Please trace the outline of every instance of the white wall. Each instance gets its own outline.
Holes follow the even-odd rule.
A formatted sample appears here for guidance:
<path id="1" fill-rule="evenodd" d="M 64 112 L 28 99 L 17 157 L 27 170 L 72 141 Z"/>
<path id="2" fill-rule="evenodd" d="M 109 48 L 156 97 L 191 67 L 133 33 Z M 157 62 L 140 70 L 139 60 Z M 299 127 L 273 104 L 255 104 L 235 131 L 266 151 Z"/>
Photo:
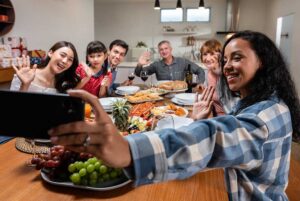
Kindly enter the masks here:
<path id="1" fill-rule="evenodd" d="M 250 0 L 252 1 L 246 0 L 240 0 L 240 14 L 238 30 L 250 30 L 262 32 L 265 32 L 266 17 L 268 14 L 266 11 L 272 0 Z"/>
<path id="2" fill-rule="evenodd" d="M 292 50 L 290 70 L 296 84 L 299 96 L 300 96 L 300 58 L 299 54 L 300 48 L 300 28 L 299 24 L 300 16 L 300 1 L 298 0 L 272 0 L 272 5 L 271 3 L 268 11 L 269 15 L 267 17 L 266 29 L 266 33 L 275 41 L 276 33 L 276 28 L 277 18 L 291 14 L 294 14 L 294 20 L 292 44 Z"/>
<path id="3" fill-rule="evenodd" d="M 191 47 L 186 47 L 186 42 L 187 36 L 162 35 L 162 29 L 164 25 L 169 25 L 173 27 L 178 31 L 182 31 L 186 26 L 197 26 L 197 37 L 199 40 L 196 46 L 197 51 L 205 39 L 214 37 L 223 42 L 224 40 L 224 35 L 215 35 L 216 31 L 225 31 L 226 11 L 226 0 L 215 0 L 205 1 L 205 6 L 211 8 L 211 23 L 189 23 L 185 22 L 181 23 L 160 23 L 160 11 L 159 11 L 153 9 L 154 1 L 144 0 L 125 0 L 121 1 L 113 0 L 95 0 L 95 20 L 96 24 L 95 29 L 95 38 L 102 41 L 108 45 L 114 38 L 120 38 L 128 42 L 131 48 L 135 46 L 138 41 L 144 41 L 150 47 L 156 47 L 157 43 L 164 39 L 169 39 L 175 48 L 174 53 L 176 55 L 189 57 L 191 51 Z M 240 17 L 239 30 L 249 29 L 259 31 L 264 31 L 265 27 L 266 9 L 270 0 L 254 0 L 250 1 L 246 0 L 240 0 Z M 175 1 L 160 1 L 161 5 L 161 8 L 175 8 L 177 2 Z M 182 1 L 183 7 L 197 7 L 199 2 L 200 1 L 192 1 Z M 130 51 L 127 60 L 131 59 Z M 204 34 L 208 32 L 210 34 Z"/>
<path id="4" fill-rule="evenodd" d="M 170 40 L 175 48 L 174 53 L 176 56 L 191 52 L 191 47 L 186 47 L 186 40 L 187 36 L 182 36 L 162 35 L 162 30 L 164 25 L 169 25 L 175 28 L 176 31 L 183 31 L 183 29 L 189 25 L 195 26 L 196 24 L 198 34 L 204 39 L 210 38 L 214 36 L 215 32 L 221 29 L 224 30 L 225 14 L 226 12 L 224 8 L 227 0 L 211 0 L 205 5 L 212 8 L 212 12 L 211 23 L 160 23 L 160 11 L 155 10 L 153 9 L 154 1 L 144 1 L 146 2 L 136 1 L 122 2 L 111 1 L 95 0 L 95 38 L 103 42 L 107 45 L 113 40 L 117 38 L 125 40 L 131 47 L 135 47 L 138 41 L 144 41 L 149 47 L 156 47 L 158 42 L 164 39 Z M 176 4 L 176 1 L 161 1 L 161 8 L 175 8 Z M 183 1 L 183 7 L 197 7 L 199 2 L 198 1 L 188 2 Z M 202 34 L 207 32 L 208 30 L 211 34 Z M 129 51 L 128 60 L 130 57 L 130 53 Z"/>
<path id="5" fill-rule="evenodd" d="M 72 42 L 75 46 L 78 52 L 78 54 L 81 60 L 85 58 L 85 52 L 86 46 L 90 41 L 94 40 L 94 0 L 17 0 L 11 0 L 15 10 L 15 23 L 11 32 L 4 36 L 21 36 L 27 38 L 28 48 L 31 49 L 42 49 L 48 51 L 52 45 L 58 41 L 65 40 Z"/>

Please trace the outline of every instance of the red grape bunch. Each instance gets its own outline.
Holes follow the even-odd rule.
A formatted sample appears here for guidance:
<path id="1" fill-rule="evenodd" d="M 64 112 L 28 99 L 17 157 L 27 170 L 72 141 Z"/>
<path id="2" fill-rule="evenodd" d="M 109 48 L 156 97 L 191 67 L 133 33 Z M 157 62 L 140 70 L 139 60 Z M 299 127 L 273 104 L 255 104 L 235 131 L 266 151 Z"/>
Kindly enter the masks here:
<path id="1" fill-rule="evenodd" d="M 73 163 L 76 161 L 84 161 L 92 157 L 93 157 L 93 155 L 88 153 L 79 153 L 75 152 L 65 149 L 65 147 L 60 145 L 56 145 L 52 147 L 51 147 L 49 152 L 46 154 L 40 154 L 36 157 L 31 160 L 31 163 L 36 165 L 36 169 L 38 170 L 42 169 L 48 175 L 50 179 L 63 179 L 67 177 L 68 177 L 68 168 L 69 164 Z"/>

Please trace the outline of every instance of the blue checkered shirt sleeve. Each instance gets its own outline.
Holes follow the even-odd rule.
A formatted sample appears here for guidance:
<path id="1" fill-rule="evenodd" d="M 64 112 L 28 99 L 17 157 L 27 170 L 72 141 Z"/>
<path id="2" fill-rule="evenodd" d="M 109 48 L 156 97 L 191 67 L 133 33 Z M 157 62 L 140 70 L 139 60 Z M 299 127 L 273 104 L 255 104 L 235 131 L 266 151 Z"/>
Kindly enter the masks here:
<path id="1" fill-rule="evenodd" d="M 176 130 L 170 129 L 166 129 L 131 135 L 126 138 L 129 142 L 133 160 L 135 185 L 140 185 L 160 182 L 170 180 L 187 178 L 207 168 L 225 168 L 225 175 L 228 192 L 230 200 L 288 200 L 284 192 L 288 182 L 288 177 L 290 154 L 292 127 L 290 113 L 288 107 L 281 101 L 274 97 L 269 100 L 260 102 L 242 110 L 238 115 L 227 115 L 215 118 L 204 120 L 194 122 L 188 126 L 182 127 Z"/>

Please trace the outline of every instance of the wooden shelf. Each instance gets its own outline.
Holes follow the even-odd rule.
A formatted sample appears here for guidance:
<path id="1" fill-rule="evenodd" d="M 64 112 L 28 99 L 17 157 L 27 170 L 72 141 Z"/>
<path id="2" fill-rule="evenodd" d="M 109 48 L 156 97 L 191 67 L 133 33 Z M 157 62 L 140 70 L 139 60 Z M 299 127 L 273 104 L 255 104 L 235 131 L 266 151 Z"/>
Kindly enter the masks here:
<path id="1" fill-rule="evenodd" d="M 12 80 L 15 73 L 14 69 L 12 67 L 4 68 L 0 67 L 0 83 L 6 82 L 10 82 Z"/>
<path id="2" fill-rule="evenodd" d="M 163 32 L 164 35 L 194 35 L 198 33 L 194 32 L 179 32 L 173 31 L 175 32 Z"/>

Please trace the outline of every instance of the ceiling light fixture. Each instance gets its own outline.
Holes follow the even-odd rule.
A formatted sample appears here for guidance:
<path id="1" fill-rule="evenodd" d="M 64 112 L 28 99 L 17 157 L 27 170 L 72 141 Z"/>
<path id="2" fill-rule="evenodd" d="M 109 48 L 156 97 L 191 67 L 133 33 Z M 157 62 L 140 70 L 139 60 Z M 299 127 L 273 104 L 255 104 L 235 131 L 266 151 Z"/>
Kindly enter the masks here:
<path id="1" fill-rule="evenodd" d="M 160 4 L 159 0 L 155 0 L 154 10 L 155 8 L 155 10 L 159 10 L 160 8 Z"/>
<path id="2" fill-rule="evenodd" d="M 204 4 L 204 0 L 200 0 L 199 4 L 199 8 L 205 8 Z"/>
<path id="3" fill-rule="evenodd" d="M 182 5 L 181 0 L 177 0 L 177 4 L 176 9 L 182 9 Z"/>

